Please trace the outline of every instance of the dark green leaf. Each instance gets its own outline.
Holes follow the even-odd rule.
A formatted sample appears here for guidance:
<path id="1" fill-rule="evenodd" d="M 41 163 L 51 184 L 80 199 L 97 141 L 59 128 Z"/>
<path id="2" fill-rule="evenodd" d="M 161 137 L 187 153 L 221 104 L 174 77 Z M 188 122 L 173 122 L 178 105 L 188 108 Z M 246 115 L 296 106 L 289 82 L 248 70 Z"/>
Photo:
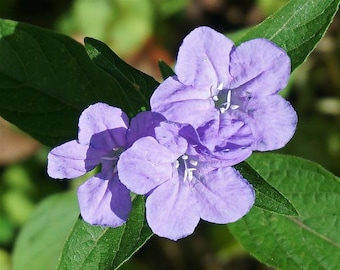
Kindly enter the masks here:
<path id="1" fill-rule="evenodd" d="M 255 206 L 270 211 L 280 214 L 289 215 L 296 215 L 298 214 L 296 210 L 292 204 L 278 191 L 272 186 L 263 178 L 246 162 L 243 162 L 234 166 L 242 175 L 246 179 L 251 183 L 254 188 L 256 192 L 256 197 Z"/>
<path id="2" fill-rule="evenodd" d="M 79 214 L 79 210 L 75 192 L 68 192 L 51 196 L 38 205 L 28 221 L 21 230 L 16 242 L 13 254 L 13 269 L 18 270 L 25 270 L 29 269 L 40 270 L 55 270 L 58 264 L 58 254 L 60 254 L 64 243 L 76 219 Z"/>
<path id="3" fill-rule="evenodd" d="M 294 269 L 310 270 L 327 269 L 339 269 L 340 263 L 340 213 L 339 209 L 340 201 L 340 179 L 313 162 L 294 157 L 274 154 L 254 154 L 249 160 L 250 165 L 257 170 L 259 174 L 291 201 L 299 213 L 298 217 L 278 215 L 255 207 L 243 218 L 235 223 L 230 224 L 229 228 L 234 235 L 250 253 L 263 262 L 276 268 L 289 270 Z"/>
<path id="4" fill-rule="evenodd" d="M 58 269 L 70 269 L 75 270 L 80 269 L 84 270 L 101 269 L 116 269 L 120 266 L 134 254 L 153 234 L 146 223 L 144 214 L 145 208 L 144 198 L 137 195 L 133 201 L 133 209 L 127 223 L 117 228 L 112 228 L 97 226 L 93 226 L 88 224 L 79 218 L 74 227 L 65 244 Z"/>
<path id="5" fill-rule="evenodd" d="M 128 84 L 118 69 L 116 78 L 99 69 L 89 58 L 83 46 L 69 37 L 36 27 L 7 20 L 0 19 L 0 115 L 45 144 L 52 146 L 76 138 L 78 117 L 85 108 L 96 102 L 103 102 L 120 107 L 128 114 L 133 115 L 142 107 L 148 107 L 147 97 L 130 98 L 136 96 L 136 88 L 141 93 L 151 93 L 157 85 L 157 81 L 152 84 L 144 83 L 152 81 L 146 74 L 144 82 L 142 74 L 133 84 Z M 118 68 L 122 67 L 125 73 L 136 75 L 136 71 L 115 57 Z"/>
<path id="6" fill-rule="evenodd" d="M 260 37 L 271 40 L 281 47 L 286 50 L 292 61 L 292 70 L 293 70 L 302 63 L 315 47 L 318 42 L 324 35 L 327 29 L 338 9 L 340 1 L 338 0 L 291 0 L 281 9 L 272 16 L 268 17 L 265 21 L 253 28 L 242 37 L 237 43 Z"/>
<path id="7" fill-rule="evenodd" d="M 136 114 L 140 108 L 149 109 L 149 101 L 152 94 L 159 84 L 155 79 L 129 65 L 117 56 L 107 45 L 100 41 L 90 38 L 85 38 L 85 47 L 89 56 L 95 64 L 114 78 L 120 86 L 119 91 L 125 94 L 126 102 L 132 103 L 129 110 Z M 135 106 L 139 103 L 139 107 Z"/>
<path id="8" fill-rule="evenodd" d="M 163 80 L 164 80 L 169 77 L 173 75 L 175 75 L 175 73 L 171 67 L 166 63 L 162 60 L 159 60 L 158 65 L 159 63 L 159 67 L 162 75 Z"/>

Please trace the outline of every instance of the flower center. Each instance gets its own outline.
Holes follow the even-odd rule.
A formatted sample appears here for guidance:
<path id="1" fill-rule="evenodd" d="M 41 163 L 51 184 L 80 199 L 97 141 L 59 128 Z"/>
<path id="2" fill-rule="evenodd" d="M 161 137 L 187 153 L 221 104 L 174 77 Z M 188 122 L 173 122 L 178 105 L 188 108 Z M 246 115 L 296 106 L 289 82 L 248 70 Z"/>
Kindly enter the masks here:
<path id="1" fill-rule="evenodd" d="M 186 154 L 182 155 L 179 161 L 177 159 L 176 166 L 177 170 L 179 168 L 182 163 L 184 167 L 183 180 L 185 183 L 187 180 L 190 181 L 193 179 L 193 174 L 196 169 L 196 167 L 198 163 L 198 161 L 189 159 L 189 158 Z"/>
<path id="2" fill-rule="evenodd" d="M 109 160 L 113 161 L 118 160 L 118 159 L 120 155 L 125 149 L 121 147 L 119 147 L 112 149 L 112 150 L 108 156 L 104 156 L 100 158 L 103 160 Z"/>
<path id="3" fill-rule="evenodd" d="M 124 148 L 120 147 L 119 147 L 112 149 L 112 150 L 109 155 L 101 157 L 101 164 L 102 168 L 106 168 L 110 167 L 111 169 L 113 166 L 113 171 L 114 173 L 117 172 L 117 166 L 116 168 L 117 162 L 118 160 L 120 155 L 124 150 Z"/>
<path id="4" fill-rule="evenodd" d="M 232 97 L 232 90 L 228 89 L 223 89 L 223 83 L 221 83 L 217 86 L 217 90 L 219 91 L 217 95 L 213 96 L 212 97 L 215 103 L 215 107 L 220 110 L 221 113 L 223 113 L 230 109 L 235 110 L 239 108 L 240 107 L 239 105 L 235 103 L 234 99 Z"/>

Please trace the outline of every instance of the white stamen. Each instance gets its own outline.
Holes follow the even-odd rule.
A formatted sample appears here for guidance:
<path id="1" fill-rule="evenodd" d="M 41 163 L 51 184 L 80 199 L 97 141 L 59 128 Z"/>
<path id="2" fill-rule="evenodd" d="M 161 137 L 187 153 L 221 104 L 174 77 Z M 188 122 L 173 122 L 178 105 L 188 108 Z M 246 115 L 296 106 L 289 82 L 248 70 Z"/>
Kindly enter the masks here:
<path id="1" fill-rule="evenodd" d="M 230 105 L 230 108 L 233 110 L 235 110 L 239 108 L 241 106 L 237 105 Z"/>
<path id="2" fill-rule="evenodd" d="M 114 157 L 101 157 L 102 160 L 117 160 L 117 157 L 113 156 Z"/>
<path id="3" fill-rule="evenodd" d="M 197 166 L 198 162 L 197 160 L 190 160 L 189 163 L 194 166 Z"/>
<path id="4" fill-rule="evenodd" d="M 190 168 L 188 165 L 188 163 L 195 167 L 197 166 L 198 162 L 199 161 L 193 160 L 189 160 L 189 157 L 187 155 L 183 155 L 182 158 L 184 165 L 184 175 L 183 179 L 184 183 L 187 179 L 190 181 L 194 178 L 193 173 L 196 169 L 197 168 Z"/>
<path id="5" fill-rule="evenodd" d="M 179 168 L 180 164 L 178 160 L 176 160 L 175 167 L 176 169 Z"/>
<path id="6" fill-rule="evenodd" d="M 215 95 L 211 98 L 215 101 L 218 101 L 218 96 Z"/>
<path id="7" fill-rule="evenodd" d="M 189 180 L 190 182 L 193 178 L 193 171 L 197 170 L 194 168 L 189 168 L 188 170 L 187 168 L 186 174 L 187 172 L 187 177 Z"/>
<path id="8" fill-rule="evenodd" d="M 228 110 L 231 104 L 231 90 L 229 90 L 227 94 L 227 99 L 225 105 L 225 110 Z"/>
<path id="9" fill-rule="evenodd" d="M 220 108 L 220 112 L 223 113 L 227 111 L 229 109 L 235 110 L 239 108 L 240 108 L 240 106 L 236 104 L 231 104 L 232 101 L 231 100 L 232 91 L 230 90 L 228 90 L 226 98 L 226 102 L 223 103 Z"/>
<path id="10" fill-rule="evenodd" d="M 222 84 L 224 83 L 219 83 L 217 87 L 217 90 L 221 91 L 222 90 L 223 90 L 224 85 Z"/>

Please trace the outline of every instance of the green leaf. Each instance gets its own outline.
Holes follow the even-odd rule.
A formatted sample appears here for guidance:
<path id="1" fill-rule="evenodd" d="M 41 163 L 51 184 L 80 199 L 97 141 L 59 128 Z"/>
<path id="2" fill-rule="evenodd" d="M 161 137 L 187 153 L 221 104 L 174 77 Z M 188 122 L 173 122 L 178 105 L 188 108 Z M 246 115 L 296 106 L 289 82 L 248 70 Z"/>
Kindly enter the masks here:
<path id="1" fill-rule="evenodd" d="M 119 83 L 120 91 L 126 95 L 126 101 L 132 104 L 131 109 L 135 115 L 140 108 L 132 106 L 135 104 L 141 103 L 145 109 L 149 109 L 149 101 L 152 94 L 159 84 L 155 79 L 144 73 L 134 68 L 126 63 L 121 59 L 105 44 L 100 41 L 87 37 L 85 40 L 85 47 L 89 56 L 95 64 L 114 78 Z"/>
<path id="2" fill-rule="evenodd" d="M 55 270 L 58 264 L 58 257 L 61 252 L 64 243 L 79 213 L 78 203 L 74 192 L 67 192 L 54 195 L 49 197 L 40 203 L 35 210 L 28 221 L 22 229 L 15 244 L 13 255 L 13 270 L 25 270 L 29 269 L 40 270 Z"/>
<path id="3" fill-rule="evenodd" d="M 73 229 L 66 242 L 62 253 L 58 269 L 70 269 L 75 270 L 80 269 L 84 270 L 101 269 L 116 269 L 126 261 L 152 236 L 152 232 L 147 225 L 145 219 L 145 205 L 143 196 L 136 196 L 133 202 L 133 208 L 127 223 L 117 228 L 112 228 L 89 225 L 80 218 L 75 224 Z"/>
<path id="4" fill-rule="evenodd" d="M 278 191 L 272 186 L 264 179 L 246 162 L 242 162 L 234 166 L 242 175 L 246 179 L 251 183 L 255 190 L 256 194 L 255 206 L 270 211 L 280 214 L 289 215 L 296 215 L 298 214 L 296 210 L 292 204 Z"/>
<path id="5" fill-rule="evenodd" d="M 324 35 L 327 29 L 338 9 L 340 1 L 338 0 L 290 0 L 284 7 L 248 32 L 237 42 L 238 44 L 247 40 L 261 37 L 271 40 L 282 48 L 286 50 L 291 59 L 292 69 L 293 70 L 302 63 L 313 50 L 318 42 Z"/>
<path id="6" fill-rule="evenodd" d="M 162 75 L 163 80 L 164 80 L 169 77 L 175 75 L 175 73 L 171 67 L 165 62 L 163 60 L 159 60 L 158 64 Z"/>
<path id="7" fill-rule="evenodd" d="M 295 157 L 275 154 L 254 154 L 249 160 L 250 165 L 257 170 L 259 174 L 291 201 L 299 213 L 298 217 L 278 215 L 255 207 L 243 218 L 234 224 L 230 224 L 229 228 L 234 235 L 248 251 L 262 262 L 280 269 L 304 269 L 308 270 L 319 269 L 339 269 L 340 261 L 340 213 L 339 209 L 340 201 L 340 179 L 315 163 Z"/>
<path id="8" fill-rule="evenodd" d="M 126 113 L 133 115 L 142 107 L 148 107 L 147 98 L 134 98 L 137 87 L 141 93 L 151 93 L 158 84 L 154 82 L 153 86 L 145 83 L 142 79 L 134 82 L 134 85 L 128 84 L 120 77 L 114 78 L 96 66 L 88 56 L 83 46 L 69 37 L 36 27 L 21 23 L 0 19 L 0 115 L 43 143 L 47 145 L 54 146 L 75 138 L 77 134 L 77 124 L 80 113 L 89 105 L 101 101 L 122 108 Z M 125 64 L 123 72 L 130 72 L 129 66 Z M 149 76 L 145 75 L 145 81 L 151 81 Z M 122 60 L 118 66 L 123 67 Z M 133 68 L 130 74 L 135 74 Z"/>

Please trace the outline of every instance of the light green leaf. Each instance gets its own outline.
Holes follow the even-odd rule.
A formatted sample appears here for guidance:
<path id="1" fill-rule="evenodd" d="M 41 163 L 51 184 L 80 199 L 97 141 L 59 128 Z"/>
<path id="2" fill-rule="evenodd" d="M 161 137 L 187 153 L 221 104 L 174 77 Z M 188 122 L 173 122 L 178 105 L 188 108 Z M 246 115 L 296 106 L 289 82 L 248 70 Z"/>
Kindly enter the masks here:
<path id="1" fill-rule="evenodd" d="M 252 185 L 255 190 L 256 194 L 255 206 L 256 206 L 265 210 L 271 211 L 279 214 L 290 215 L 297 215 L 297 212 L 293 205 L 278 191 L 272 186 L 263 178 L 246 162 L 242 162 L 234 166 L 242 175 Z"/>
<path id="2" fill-rule="evenodd" d="M 25 270 L 29 269 L 40 270 L 55 270 L 58 264 L 58 259 L 65 241 L 76 219 L 79 214 L 79 210 L 75 193 L 73 192 L 67 192 L 54 195 L 49 197 L 39 204 L 21 231 L 15 244 L 13 255 L 13 270 Z"/>
<path id="3" fill-rule="evenodd" d="M 340 201 L 340 179 L 318 165 L 312 162 L 295 157 L 275 154 L 254 154 L 249 160 L 250 165 L 257 170 L 259 174 L 291 201 L 299 213 L 298 217 L 278 215 L 255 207 L 243 218 L 234 224 L 230 224 L 229 228 L 234 235 L 250 253 L 263 262 L 269 265 L 285 270 L 298 269 L 314 270 L 319 269 L 335 270 L 339 269 L 340 263 L 340 213 L 339 209 Z"/>
<path id="4" fill-rule="evenodd" d="M 70 269 L 74 270 L 111 269 L 116 269 L 126 261 L 153 235 L 145 220 L 145 205 L 143 196 L 136 196 L 133 202 L 133 208 L 128 220 L 125 224 L 117 228 L 113 228 L 89 225 L 80 218 L 75 224 L 72 231 L 67 240 L 64 246 L 58 269 L 66 270 Z"/>
<path id="5" fill-rule="evenodd" d="M 98 101 L 107 103 L 121 108 L 130 115 L 135 114 L 139 108 L 149 106 L 147 99 L 133 98 L 137 87 L 141 93 L 151 92 L 154 90 L 152 85 L 139 85 L 140 81 L 136 80 L 134 85 L 129 85 L 119 79 L 113 77 L 103 71 L 94 64 L 88 56 L 83 46 L 69 37 L 36 27 L 7 20 L 0 19 L 0 115 L 45 144 L 52 146 L 76 138 L 78 117 L 85 108 Z M 145 73 L 146 80 L 152 80 Z M 154 81 L 154 86 L 159 85 Z M 128 64 L 124 70 L 128 70 Z"/>
<path id="6" fill-rule="evenodd" d="M 146 0 L 142 1 L 138 0 L 73 0 L 71 9 L 58 23 L 60 31 L 70 35 L 81 34 L 95 38 L 104 42 L 114 49 L 118 55 L 128 57 L 135 53 L 145 44 L 152 34 L 154 17 L 154 5 L 152 0 Z"/>
<path id="7" fill-rule="evenodd" d="M 292 65 L 292 71 L 301 64 L 312 51 L 321 38 L 323 37 L 327 29 L 338 9 L 340 1 L 338 0 L 291 0 L 282 8 L 277 12 L 255 27 L 250 30 L 237 42 L 238 44 L 244 41 L 260 37 L 269 39 L 281 47 L 286 50 L 291 59 Z"/>
<path id="8" fill-rule="evenodd" d="M 159 12 L 159 18 L 162 18 L 163 20 L 169 17 L 173 16 L 177 13 L 182 12 L 187 8 L 190 3 L 189 0 L 173 0 L 171 1 L 154 1 L 154 3 L 157 3 L 158 8 L 157 12 Z"/>

